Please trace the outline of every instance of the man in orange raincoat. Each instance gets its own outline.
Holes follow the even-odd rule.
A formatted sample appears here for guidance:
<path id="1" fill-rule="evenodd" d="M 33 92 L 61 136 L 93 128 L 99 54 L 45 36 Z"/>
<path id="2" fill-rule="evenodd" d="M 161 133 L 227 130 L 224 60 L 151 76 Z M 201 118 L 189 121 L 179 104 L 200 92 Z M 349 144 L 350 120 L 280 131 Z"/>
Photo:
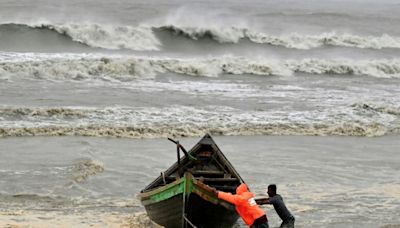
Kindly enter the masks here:
<path id="1" fill-rule="evenodd" d="M 236 210 L 241 217 L 248 226 L 252 228 L 268 228 L 268 221 L 265 212 L 261 209 L 260 209 L 255 200 L 253 193 L 249 192 L 246 184 L 242 183 L 242 184 L 238 186 L 236 190 L 236 194 L 227 193 L 213 189 L 214 193 L 220 198 L 233 204 L 236 206 Z"/>

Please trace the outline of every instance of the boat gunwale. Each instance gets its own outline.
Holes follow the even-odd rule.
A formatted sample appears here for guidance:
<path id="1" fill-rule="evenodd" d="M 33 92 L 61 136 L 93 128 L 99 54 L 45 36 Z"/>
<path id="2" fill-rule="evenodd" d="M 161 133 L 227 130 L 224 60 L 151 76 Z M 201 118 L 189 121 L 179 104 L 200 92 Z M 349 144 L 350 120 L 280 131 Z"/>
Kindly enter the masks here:
<path id="1" fill-rule="evenodd" d="M 148 191 L 139 193 L 141 200 L 145 200 L 149 198 L 154 195 L 167 190 L 174 187 L 179 184 L 185 181 L 185 179 L 184 178 L 180 178 L 170 183 L 165 185 L 166 186 L 161 186 Z"/>
<path id="2" fill-rule="evenodd" d="M 214 204 L 223 206 L 224 207 L 229 210 L 235 210 L 235 205 L 225 200 L 219 198 L 213 193 L 212 189 L 213 188 L 206 184 L 205 184 L 200 181 L 193 178 L 192 177 L 193 187 L 192 193 L 194 193 L 203 199 Z"/>
<path id="3" fill-rule="evenodd" d="M 200 181 L 195 179 L 193 175 L 189 172 L 186 172 L 183 178 L 177 180 L 166 185 L 147 192 L 140 193 L 139 195 L 143 204 L 144 205 L 148 205 L 166 200 L 178 195 L 181 194 L 189 195 L 193 193 L 197 195 L 204 200 L 211 203 L 216 205 L 220 205 L 229 210 L 235 210 L 235 206 L 229 202 L 219 198 L 213 193 L 212 188 L 208 185 Z M 182 186 L 187 189 L 189 185 L 190 186 L 184 194 L 183 190 L 177 192 L 171 195 L 167 198 L 155 201 L 150 200 L 154 196 L 175 187 L 180 188 L 178 187 Z"/>

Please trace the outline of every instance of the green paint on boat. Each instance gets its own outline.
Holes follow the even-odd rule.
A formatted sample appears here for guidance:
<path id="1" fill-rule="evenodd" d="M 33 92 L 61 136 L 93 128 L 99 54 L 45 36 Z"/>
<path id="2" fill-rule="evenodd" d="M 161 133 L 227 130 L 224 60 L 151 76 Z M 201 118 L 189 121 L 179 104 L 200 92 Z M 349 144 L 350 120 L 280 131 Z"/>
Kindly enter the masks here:
<path id="1" fill-rule="evenodd" d="M 158 191 L 153 193 L 149 198 L 143 201 L 143 205 L 147 205 L 159 202 L 165 200 L 166 200 L 180 194 L 184 194 L 187 197 L 191 194 L 194 188 L 192 176 L 186 175 L 184 177 L 179 180 L 165 186 L 159 189 L 158 190 Z"/>

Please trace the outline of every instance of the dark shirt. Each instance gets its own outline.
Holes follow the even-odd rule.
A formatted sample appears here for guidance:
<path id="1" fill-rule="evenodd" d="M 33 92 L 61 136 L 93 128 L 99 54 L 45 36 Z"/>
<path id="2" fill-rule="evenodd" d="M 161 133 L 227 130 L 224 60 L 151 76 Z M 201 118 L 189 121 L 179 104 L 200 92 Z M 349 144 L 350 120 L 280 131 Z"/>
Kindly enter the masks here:
<path id="1" fill-rule="evenodd" d="M 293 217 L 293 216 L 290 212 L 286 207 L 281 196 L 278 194 L 277 194 L 274 196 L 269 198 L 269 203 L 273 205 L 275 210 L 279 216 L 283 221 L 287 221 L 289 219 Z"/>

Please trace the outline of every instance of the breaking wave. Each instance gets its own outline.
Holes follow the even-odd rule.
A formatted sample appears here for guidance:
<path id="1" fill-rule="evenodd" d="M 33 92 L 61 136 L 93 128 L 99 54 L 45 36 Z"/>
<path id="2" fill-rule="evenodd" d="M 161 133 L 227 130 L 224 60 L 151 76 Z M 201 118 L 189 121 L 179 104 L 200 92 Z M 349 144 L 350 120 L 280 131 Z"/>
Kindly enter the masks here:
<path id="1" fill-rule="evenodd" d="M 80 24 L 70 23 L 59 24 L 55 23 L 46 22 L 42 23 L 21 24 L 15 23 L 0 24 L 0 32 L 9 33 L 10 31 L 22 36 L 24 32 L 39 31 L 53 32 L 67 37 L 76 42 L 84 44 L 91 47 L 115 50 L 118 49 L 127 49 L 141 51 L 155 51 L 161 49 L 163 41 L 156 36 L 155 31 L 164 31 L 195 40 L 200 40 L 206 38 L 210 38 L 220 43 L 237 43 L 244 39 L 249 40 L 254 43 L 297 49 L 309 49 L 327 46 L 349 47 L 366 49 L 400 48 L 400 37 L 391 36 L 387 34 L 383 34 L 380 36 L 366 36 L 344 33 L 339 33 L 333 31 L 315 35 L 292 33 L 287 34 L 275 35 L 255 31 L 245 27 L 225 26 L 221 25 L 215 26 L 191 26 L 175 24 L 159 25 L 141 25 L 135 26 L 86 23 Z"/>
<path id="2" fill-rule="evenodd" d="M 83 56 L 82 58 L 57 58 L 53 59 L 43 58 L 37 58 L 37 60 L 0 62 L 0 77 L 7 77 L 14 76 L 19 77 L 23 76 L 48 79 L 65 79 L 82 80 L 87 78 L 98 79 L 115 79 L 123 81 L 138 77 L 154 77 L 156 74 L 168 72 L 194 76 L 201 76 L 216 77 L 222 74 L 233 74 L 238 75 L 243 74 L 287 76 L 296 73 L 305 73 L 321 75 L 325 74 L 344 75 L 364 75 L 382 78 L 400 78 L 400 59 L 361 60 L 339 59 L 317 59 L 311 58 L 299 60 L 287 60 L 253 59 L 242 57 L 225 56 L 209 58 L 195 58 L 191 59 L 136 57 L 132 56 L 118 57 L 87 57 Z M 17 54 L 14 58 L 18 58 Z"/>
<path id="3" fill-rule="evenodd" d="M 319 35 L 307 35 L 294 33 L 285 35 L 271 35 L 260 32 L 251 31 L 247 28 L 229 27 L 190 27 L 170 25 L 161 26 L 160 29 L 171 31 L 177 35 L 181 35 L 192 39 L 197 40 L 204 38 L 210 38 L 221 43 L 237 43 L 243 39 L 247 39 L 255 43 L 262 44 L 266 44 L 288 48 L 301 49 L 310 49 L 325 46 L 335 46 L 361 48 L 377 49 L 388 48 L 400 48 L 400 37 L 395 37 L 385 34 L 381 36 L 362 36 L 350 34 L 342 34 L 334 32 L 323 33 Z"/>
<path id="4" fill-rule="evenodd" d="M 0 109 L 1 124 L 0 129 L 0 137 L 17 136 L 89 136 L 139 138 L 149 138 L 195 136 L 201 136 L 208 132 L 214 135 L 338 135 L 361 136 L 379 136 L 399 132 L 398 113 L 394 112 L 395 108 L 376 108 L 373 113 L 359 111 L 371 108 L 369 105 L 355 105 L 344 108 L 326 108 L 322 110 L 292 111 L 290 115 L 283 113 L 279 110 L 260 111 L 235 109 L 230 107 L 218 106 L 206 106 L 199 108 L 187 106 L 174 106 L 161 108 L 149 107 L 70 108 L 36 108 L 6 107 Z M 79 179 L 83 180 L 91 175 L 91 170 L 95 170 L 94 174 L 101 170 L 101 166 L 96 165 L 97 163 L 82 161 L 77 170 L 85 170 Z"/>
<path id="5" fill-rule="evenodd" d="M 89 24 L 51 24 L 47 23 L 29 24 L 14 24 L 4 24 L 0 25 L 0 32 L 7 32 L 15 30 L 18 31 L 20 30 L 29 32 L 29 30 L 42 30 L 53 31 L 57 33 L 68 37 L 75 41 L 92 47 L 108 49 L 128 49 L 141 51 L 148 50 L 158 50 L 160 45 L 161 45 L 159 41 L 152 32 L 151 28 L 139 27 L 109 25 Z"/>

